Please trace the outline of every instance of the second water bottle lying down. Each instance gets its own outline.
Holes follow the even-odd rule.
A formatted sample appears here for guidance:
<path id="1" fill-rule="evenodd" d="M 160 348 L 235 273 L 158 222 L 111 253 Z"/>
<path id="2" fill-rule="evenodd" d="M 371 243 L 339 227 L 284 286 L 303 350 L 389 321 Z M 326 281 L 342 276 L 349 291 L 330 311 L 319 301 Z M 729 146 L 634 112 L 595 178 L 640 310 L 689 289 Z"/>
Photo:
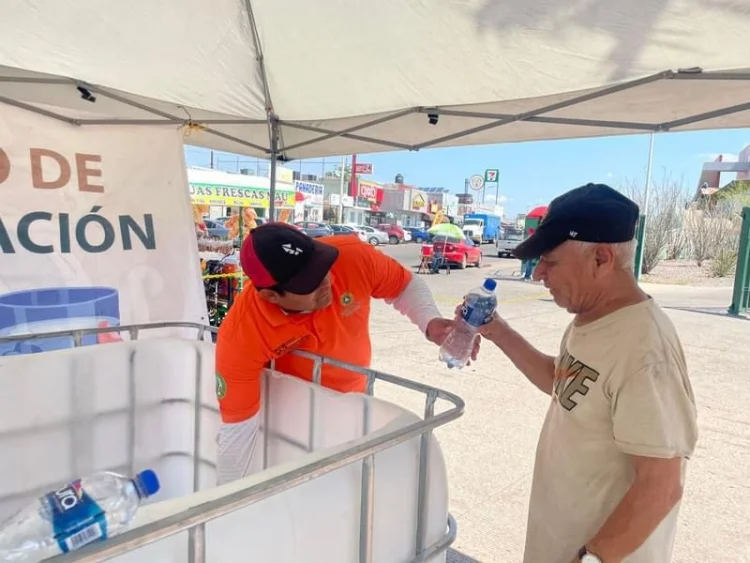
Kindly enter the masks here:
<path id="1" fill-rule="evenodd" d="M 473 289 L 466 295 L 462 308 L 461 320 L 455 324 L 454 328 L 441 346 L 439 356 L 440 361 L 446 363 L 449 368 L 463 368 L 470 359 L 477 333 L 480 327 L 490 320 L 497 306 L 497 298 L 495 293 L 496 283 L 494 279 L 486 279 L 482 286 Z"/>
<path id="2" fill-rule="evenodd" d="M 102 541 L 127 529 L 142 502 L 157 493 L 160 488 L 158 477 L 152 470 L 145 470 L 132 479 L 110 472 L 102 472 L 73 482 L 55 491 L 50 492 L 19 511 L 0 525 L 0 562 L 25 563 L 35 563 L 59 554 L 76 550 L 91 543 Z"/>

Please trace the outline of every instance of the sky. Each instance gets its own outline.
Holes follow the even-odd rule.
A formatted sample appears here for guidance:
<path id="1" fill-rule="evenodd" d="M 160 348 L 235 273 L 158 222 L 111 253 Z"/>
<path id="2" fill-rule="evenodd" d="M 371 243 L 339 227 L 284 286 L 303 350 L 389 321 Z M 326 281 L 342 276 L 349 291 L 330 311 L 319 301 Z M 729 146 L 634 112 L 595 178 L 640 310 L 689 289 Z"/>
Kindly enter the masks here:
<path id="1" fill-rule="evenodd" d="M 464 179 L 474 174 L 483 174 L 485 169 L 499 169 L 499 199 L 508 217 L 523 212 L 534 206 L 547 203 L 556 196 L 572 188 L 591 182 L 607 183 L 615 188 L 626 183 L 645 182 L 649 141 L 648 134 L 586 139 L 544 141 L 426 150 L 415 152 L 392 152 L 357 156 L 358 162 L 373 163 L 375 173 L 367 178 L 379 182 L 392 182 L 397 174 L 402 174 L 406 184 L 425 187 L 445 187 L 456 193 L 464 193 Z M 733 159 L 750 141 L 750 128 L 682 133 L 663 133 L 655 136 L 652 169 L 652 186 L 657 187 L 665 175 L 684 182 L 686 190 L 692 191 L 696 188 L 702 164 L 723 153 L 725 162 Z M 263 173 L 268 167 L 267 161 L 224 153 L 214 153 L 214 167 L 232 171 L 247 168 Z M 341 163 L 341 157 L 287 162 L 286 167 L 317 175 Z M 211 157 L 209 150 L 190 147 L 185 149 L 187 164 L 194 166 L 209 166 Z M 735 173 L 724 173 L 722 183 L 734 180 Z M 495 187 L 487 190 L 487 202 L 494 198 Z"/>

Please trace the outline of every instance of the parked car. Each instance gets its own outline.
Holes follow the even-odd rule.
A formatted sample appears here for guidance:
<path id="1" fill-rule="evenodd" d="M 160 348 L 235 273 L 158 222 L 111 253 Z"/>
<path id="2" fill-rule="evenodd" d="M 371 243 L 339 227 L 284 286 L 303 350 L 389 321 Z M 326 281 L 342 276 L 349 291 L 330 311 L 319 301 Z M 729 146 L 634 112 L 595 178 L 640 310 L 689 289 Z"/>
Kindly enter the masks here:
<path id="1" fill-rule="evenodd" d="M 524 239 L 523 231 L 519 229 L 505 228 L 502 237 L 496 242 L 497 255 L 501 258 L 506 257 L 511 257 L 514 250 Z"/>
<path id="2" fill-rule="evenodd" d="M 296 222 L 294 225 L 301 229 L 306 234 L 312 238 L 316 238 L 333 235 L 333 232 L 327 224 L 316 222 Z"/>
<path id="3" fill-rule="evenodd" d="M 387 244 L 389 241 L 389 235 L 382 231 L 369 226 L 359 225 L 353 228 L 361 231 L 365 234 L 366 240 L 370 245 Z"/>
<path id="4" fill-rule="evenodd" d="M 362 242 L 367 242 L 367 238 L 364 232 L 356 229 L 356 228 L 346 225 L 333 224 L 329 226 L 333 232 L 333 235 L 357 235 Z"/>
<path id="5" fill-rule="evenodd" d="M 435 236 L 433 244 L 433 252 L 439 252 L 443 254 L 448 263 L 458 265 L 459 269 L 464 269 L 470 264 L 481 268 L 482 260 L 482 256 L 481 247 L 475 243 L 467 236 L 462 239 L 450 237 Z"/>
<path id="6" fill-rule="evenodd" d="M 430 240 L 430 236 L 426 230 L 416 227 L 404 227 L 405 231 L 411 234 L 411 237 L 413 241 L 420 244 L 426 242 Z"/>
<path id="7" fill-rule="evenodd" d="M 388 234 L 388 242 L 391 244 L 398 244 L 405 240 L 405 231 L 401 226 L 392 224 L 382 223 L 377 226 L 377 229 L 384 232 Z"/>
<path id="8" fill-rule="evenodd" d="M 229 230 L 219 221 L 212 219 L 204 218 L 204 223 L 206 227 L 207 234 L 212 238 L 219 238 L 224 239 L 229 236 Z"/>

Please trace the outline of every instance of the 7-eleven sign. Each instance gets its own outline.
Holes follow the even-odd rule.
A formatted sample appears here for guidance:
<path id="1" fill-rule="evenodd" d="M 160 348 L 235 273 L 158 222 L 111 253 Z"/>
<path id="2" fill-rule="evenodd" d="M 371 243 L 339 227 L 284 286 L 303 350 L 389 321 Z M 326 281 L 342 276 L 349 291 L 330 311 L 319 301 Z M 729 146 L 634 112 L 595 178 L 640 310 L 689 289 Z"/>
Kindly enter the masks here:
<path id="1" fill-rule="evenodd" d="M 497 169 L 487 169 L 485 172 L 485 183 L 496 183 L 498 182 L 499 170 Z"/>

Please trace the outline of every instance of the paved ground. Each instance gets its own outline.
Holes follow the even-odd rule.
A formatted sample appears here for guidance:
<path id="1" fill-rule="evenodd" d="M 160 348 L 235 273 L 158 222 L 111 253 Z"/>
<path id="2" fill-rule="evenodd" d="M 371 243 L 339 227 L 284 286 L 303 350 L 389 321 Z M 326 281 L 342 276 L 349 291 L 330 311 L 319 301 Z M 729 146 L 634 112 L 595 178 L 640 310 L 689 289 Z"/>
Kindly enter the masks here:
<path id="1" fill-rule="evenodd" d="M 438 431 L 451 481 L 451 511 L 458 521 L 459 535 L 449 562 L 473 561 L 507 563 L 521 561 L 534 447 L 547 405 L 546 397 L 533 388 L 498 350 L 484 345 L 479 362 L 459 372 L 449 371 L 437 362 L 437 350 L 420 335 L 408 321 L 383 302 L 373 308 L 374 367 L 450 390 L 461 396 L 468 403 L 464 417 Z M 698 450 L 691 461 L 674 562 L 685 563 L 716 561 L 750 563 L 750 415 L 750 322 L 725 316 L 731 289 L 646 285 L 647 290 L 666 307 L 683 340 L 699 408 L 701 434 Z M 478 285 L 485 276 L 497 274 L 500 312 L 535 345 L 553 354 L 570 316 L 550 301 L 543 287 L 519 281 L 511 275 L 518 261 L 491 257 L 491 247 L 485 246 L 485 267 L 425 277 L 445 315 L 450 314 L 466 290 Z M 421 403 L 405 392 L 385 386 L 376 389 L 377 395 L 421 412 Z M 410 266 L 417 263 L 418 245 L 383 247 L 384 251 Z"/>

